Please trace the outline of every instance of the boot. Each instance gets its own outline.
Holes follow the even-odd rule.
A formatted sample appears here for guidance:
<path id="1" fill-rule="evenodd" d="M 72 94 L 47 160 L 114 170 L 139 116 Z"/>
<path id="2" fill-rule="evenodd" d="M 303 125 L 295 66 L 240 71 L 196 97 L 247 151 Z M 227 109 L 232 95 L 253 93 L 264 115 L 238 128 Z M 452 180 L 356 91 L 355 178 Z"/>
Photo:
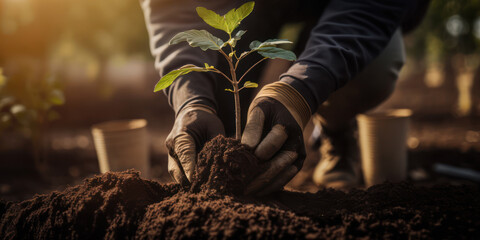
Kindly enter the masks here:
<path id="1" fill-rule="evenodd" d="M 314 183 L 322 187 L 346 190 L 357 186 L 360 184 L 361 174 L 359 150 L 357 141 L 354 135 L 354 126 L 350 126 L 343 130 L 333 132 L 323 128 L 320 137 L 321 143 L 320 150 L 321 158 L 314 171 L 313 176 Z"/>

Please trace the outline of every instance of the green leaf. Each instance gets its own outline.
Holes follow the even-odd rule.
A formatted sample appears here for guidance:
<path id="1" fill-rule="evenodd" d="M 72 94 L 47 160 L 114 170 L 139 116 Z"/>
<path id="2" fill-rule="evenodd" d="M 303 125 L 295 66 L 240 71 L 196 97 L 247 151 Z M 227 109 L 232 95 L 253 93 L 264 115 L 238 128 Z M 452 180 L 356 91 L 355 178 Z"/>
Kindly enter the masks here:
<path id="1" fill-rule="evenodd" d="M 258 49 L 258 48 L 261 44 L 263 42 L 257 41 L 259 40 L 255 40 L 251 42 L 249 46 L 251 50 L 254 50 Z"/>
<path id="2" fill-rule="evenodd" d="M 268 46 L 274 46 L 282 44 L 292 44 L 294 43 L 286 39 L 270 39 L 265 41 L 259 46 L 260 48 Z"/>
<path id="3" fill-rule="evenodd" d="M 157 92 L 166 88 L 171 85 L 174 81 L 176 79 L 180 76 L 185 75 L 193 71 L 198 72 L 205 72 L 209 71 L 209 69 L 203 68 L 190 64 L 186 65 L 185 65 L 178 69 L 172 71 L 162 77 L 158 82 L 155 87 L 154 92 Z"/>
<path id="4" fill-rule="evenodd" d="M 205 69 L 210 70 L 212 70 L 216 68 L 214 66 L 210 66 L 208 63 L 204 63 Z"/>
<path id="5" fill-rule="evenodd" d="M 243 58 L 245 55 L 249 53 L 250 52 L 245 52 L 241 53 L 241 54 L 239 58 Z"/>
<path id="6" fill-rule="evenodd" d="M 231 38 L 228 42 L 232 47 L 235 47 L 238 40 L 240 40 L 244 33 L 246 33 L 246 31 L 244 30 L 239 30 L 235 35 L 235 36 Z"/>
<path id="7" fill-rule="evenodd" d="M 263 42 L 257 41 L 256 40 L 251 42 L 250 47 L 252 51 L 258 51 L 258 53 L 265 57 L 273 59 L 278 58 L 285 59 L 291 61 L 297 60 L 295 54 L 291 51 L 280 48 L 275 47 L 276 45 L 283 44 L 291 44 L 292 42 L 288 40 L 284 39 L 270 39 Z"/>
<path id="8" fill-rule="evenodd" d="M 196 10 L 198 15 L 209 25 L 217 29 L 223 30 L 230 35 L 236 29 L 243 19 L 247 17 L 253 10 L 254 6 L 254 2 L 252 1 L 244 4 L 237 9 L 233 9 L 223 16 L 221 16 L 213 11 L 210 10 L 203 7 L 197 7 Z"/>
<path id="9" fill-rule="evenodd" d="M 259 49 L 258 48 L 258 53 L 267 58 L 275 59 L 278 58 L 287 60 L 291 61 L 295 61 L 296 59 L 296 55 L 291 51 L 280 48 L 274 47 L 263 47 Z"/>
<path id="10" fill-rule="evenodd" d="M 258 50 L 259 48 L 275 46 L 281 44 L 290 44 L 294 43 L 286 39 L 270 39 L 263 42 L 261 42 L 256 40 L 251 42 L 250 47 L 250 49 L 254 50 Z"/>
<path id="11" fill-rule="evenodd" d="M 254 2 L 252 1 L 244 4 L 237 9 L 235 9 L 235 8 L 231 10 L 226 14 L 224 16 L 227 28 L 227 33 L 230 34 L 236 29 L 243 19 L 247 17 L 253 10 L 254 6 Z"/>
<path id="12" fill-rule="evenodd" d="M 190 46 L 195 47 L 200 47 L 204 52 L 208 49 L 215 50 L 220 50 L 224 42 L 219 38 L 214 36 L 206 30 L 197 30 L 194 29 L 190 30 L 176 34 L 170 41 L 169 44 L 171 45 L 179 43 L 184 41 L 188 42 Z"/>
<path id="13" fill-rule="evenodd" d="M 207 9 L 203 7 L 197 7 L 196 10 L 198 15 L 209 25 L 217 29 L 223 30 L 224 31 L 228 33 L 228 29 L 226 23 L 226 22 L 223 16 L 221 16 L 213 11 Z"/>
<path id="14" fill-rule="evenodd" d="M 232 92 L 232 93 L 235 92 L 231 89 L 225 89 L 225 91 Z"/>
<path id="15" fill-rule="evenodd" d="M 58 89 L 55 89 L 50 92 L 50 95 L 48 99 L 49 103 L 53 104 L 54 105 L 62 105 L 66 102 L 65 101 L 64 95 L 62 91 Z"/>
<path id="16" fill-rule="evenodd" d="M 251 81 L 247 81 L 244 83 L 244 87 L 247 88 L 257 88 L 258 86 L 258 84 L 257 83 L 249 82 Z"/>
<path id="17" fill-rule="evenodd" d="M 241 39 L 241 38 L 246 32 L 246 30 L 241 30 L 237 31 L 237 32 L 233 38 L 237 40 L 237 41 Z"/>

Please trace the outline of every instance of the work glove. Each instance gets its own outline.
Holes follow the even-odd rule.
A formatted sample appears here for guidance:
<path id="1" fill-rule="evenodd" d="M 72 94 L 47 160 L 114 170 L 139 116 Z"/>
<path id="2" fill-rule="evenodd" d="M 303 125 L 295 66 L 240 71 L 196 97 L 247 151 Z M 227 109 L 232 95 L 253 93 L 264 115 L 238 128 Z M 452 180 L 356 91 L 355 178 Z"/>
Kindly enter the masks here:
<path id="1" fill-rule="evenodd" d="M 288 83 L 276 82 L 267 85 L 261 90 L 252 102 L 248 111 L 247 122 L 242 137 L 242 143 L 254 149 L 254 153 L 260 162 L 265 164 L 266 170 L 253 180 L 246 189 L 245 194 L 253 194 L 262 196 L 281 189 L 286 184 L 298 173 L 302 166 L 306 155 L 303 137 L 303 129 L 309 120 L 311 115 L 311 111 L 305 99 L 292 87 Z"/>
<path id="2" fill-rule="evenodd" d="M 211 139 L 220 134 L 225 134 L 224 126 L 213 109 L 207 106 L 198 104 L 194 104 L 185 107 L 178 113 L 173 127 L 166 139 L 166 145 L 169 151 L 168 162 L 168 170 L 173 179 L 178 183 L 184 186 L 190 183 L 196 168 L 196 161 L 198 152 L 202 149 L 204 144 Z"/>

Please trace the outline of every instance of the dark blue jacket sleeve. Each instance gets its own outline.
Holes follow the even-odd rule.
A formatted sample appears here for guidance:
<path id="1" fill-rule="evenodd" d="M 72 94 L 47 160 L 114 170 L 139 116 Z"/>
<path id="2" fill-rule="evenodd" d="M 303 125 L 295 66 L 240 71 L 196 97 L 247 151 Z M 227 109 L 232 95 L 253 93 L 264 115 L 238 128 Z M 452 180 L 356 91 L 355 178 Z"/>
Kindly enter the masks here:
<path id="1" fill-rule="evenodd" d="M 369 63 L 385 48 L 394 32 L 400 25 L 407 11 L 413 7 L 416 1 L 404 0 L 332 0 L 323 13 L 317 24 L 312 30 L 305 49 L 291 68 L 281 76 L 281 81 L 289 83 L 304 96 L 314 113 L 319 105 L 326 100 L 331 93 L 343 86 L 365 67 Z"/>
<path id="2" fill-rule="evenodd" d="M 207 29 L 208 25 L 199 18 L 194 8 L 200 4 L 210 9 L 227 9 L 232 7 L 229 1 L 211 1 L 199 3 L 198 1 L 192 0 L 181 1 L 175 0 L 140 0 L 143 11 L 150 40 L 150 46 L 152 54 L 155 58 L 155 66 L 161 76 L 186 64 L 193 64 L 199 66 L 203 66 L 205 62 L 216 67 L 218 59 L 218 54 L 213 51 L 203 51 L 199 48 L 192 48 L 188 44 L 184 43 L 173 45 L 169 45 L 170 39 L 176 34 L 180 32 L 192 29 Z M 215 92 L 216 80 L 213 74 L 203 73 L 190 73 L 190 74 L 179 77 L 172 85 L 164 90 L 170 104 L 176 114 L 184 107 L 189 104 L 201 104 L 209 106 L 216 109 L 217 105 L 214 95 Z M 213 33 L 218 35 L 218 31 Z"/>

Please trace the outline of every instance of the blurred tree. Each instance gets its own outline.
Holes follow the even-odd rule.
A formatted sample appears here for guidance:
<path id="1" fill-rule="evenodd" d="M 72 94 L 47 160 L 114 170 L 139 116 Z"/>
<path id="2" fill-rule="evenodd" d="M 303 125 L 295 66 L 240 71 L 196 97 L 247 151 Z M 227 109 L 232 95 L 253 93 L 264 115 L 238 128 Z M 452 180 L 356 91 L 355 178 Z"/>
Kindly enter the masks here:
<path id="1" fill-rule="evenodd" d="M 105 0 L 101 1 L 89 0 L 78 1 L 74 0 L 0 0 L 0 61 L 4 62 L 12 57 L 22 55 L 34 57 L 44 57 L 63 37 L 69 37 L 83 50 L 89 51 L 103 58 L 118 54 L 140 54 L 149 55 L 148 44 L 148 36 L 146 32 L 142 13 L 138 1 L 120 0 Z"/>
<path id="2" fill-rule="evenodd" d="M 14 65 L 17 58 L 34 58 L 39 60 L 43 70 L 52 72 L 55 76 L 61 74 L 66 65 L 75 65 L 84 69 L 88 76 L 97 81 L 99 91 L 103 92 L 106 87 L 105 74 L 106 65 L 113 57 L 126 59 L 127 56 L 150 56 L 148 46 L 148 35 L 146 31 L 143 16 L 138 1 L 122 0 L 84 0 L 80 1 L 74 0 L 0 0 L 0 66 L 4 67 L 6 72 L 10 72 L 10 65 Z M 68 46 L 67 52 L 64 47 Z"/>
<path id="3" fill-rule="evenodd" d="M 425 70 L 425 83 L 427 87 L 442 87 L 450 89 L 457 89 L 457 103 L 455 111 L 459 116 L 470 115 L 476 101 L 479 106 L 479 114 L 480 112 L 480 99 L 475 100 L 475 94 L 471 94 L 474 88 L 480 88 L 478 81 L 475 83 L 474 79 L 478 78 L 480 49 L 480 0 L 436 0 L 431 2 L 428 12 L 423 22 L 415 32 L 406 38 L 406 43 L 409 59 L 416 62 L 415 66 L 424 66 Z"/>
<path id="4" fill-rule="evenodd" d="M 52 109 L 53 107 L 64 104 L 65 99 L 59 83 L 49 76 L 38 76 L 30 74 L 35 71 L 28 71 L 28 67 L 33 65 L 26 63 L 20 68 L 23 69 L 22 74 L 18 74 L 13 78 L 8 78 L 4 76 L 0 67 L 0 133 L 10 130 L 19 131 L 26 137 L 31 140 L 30 143 L 33 155 L 34 165 L 39 174 L 45 176 L 47 173 L 47 158 L 46 154 L 47 150 L 45 138 L 49 122 L 58 118 L 58 113 Z"/>
<path id="5" fill-rule="evenodd" d="M 93 57 L 86 68 L 90 77 L 97 80 L 97 89 L 101 95 L 108 96 L 111 92 L 111 86 L 108 85 L 106 73 L 106 68 L 108 63 L 113 57 L 139 55 L 150 56 L 148 46 L 148 35 L 146 32 L 143 14 L 140 8 L 138 1 L 122 0 L 112 0 L 96 1 L 92 0 L 84 1 L 78 1 L 70 0 L 68 7 L 68 16 L 65 31 L 63 37 L 73 42 L 76 49 L 82 49 L 88 55 Z"/>
<path id="6" fill-rule="evenodd" d="M 143 17 L 138 1 L 118 0 L 0 0 L 0 66 L 7 78 L 0 74 L 0 131 L 15 128 L 31 138 L 36 168 L 42 171 L 44 167 L 44 137 L 48 122 L 57 115 L 53 110 L 54 106 L 63 104 L 64 99 L 61 89 L 61 82 L 65 81 L 65 70 L 67 65 L 77 65 L 84 64 L 83 69 L 89 72 L 88 76 L 98 80 L 97 89 L 105 89 L 105 67 L 109 59 L 120 56 L 149 56 L 148 40 Z"/>
<path id="7" fill-rule="evenodd" d="M 480 26 L 480 0 L 436 0 L 431 2 L 428 12 L 423 22 L 412 35 L 408 37 L 409 42 L 408 49 L 409 55 L 416 59 L 424 60 L 426 58 L 431 61 L 445 61 L 448 57 L 459 53 L 466 54 L 480 54 L 480 37 L 476 33 L 476 26 Z"/>

